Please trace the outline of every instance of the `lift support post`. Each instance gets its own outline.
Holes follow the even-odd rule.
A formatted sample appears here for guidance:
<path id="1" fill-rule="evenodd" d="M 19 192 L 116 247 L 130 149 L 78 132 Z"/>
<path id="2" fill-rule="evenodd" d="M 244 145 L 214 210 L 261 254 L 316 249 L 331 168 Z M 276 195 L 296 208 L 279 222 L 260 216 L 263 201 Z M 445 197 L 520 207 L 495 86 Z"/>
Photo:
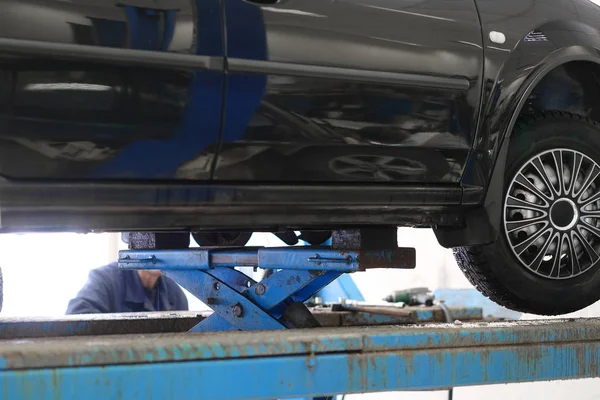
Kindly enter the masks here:
<path id="1" fill-rule="evenodd" d="M 136 234 L 135 250 L 120 251 L 119 268 L 161 270 L 212 309 L 214 314 L 194 327 L 190 331 L 261 330 L 277 330 L 293 328 L 311 328 L 320 326 L 319 322 L 313 318 L 304 305 L 307 300 L 343 274 L 375 268 L 415 268 L 415 248 L 399 248 L 396 243 L 395 231 L 388 228 L 369 228 L 333 232 L 331 246 L 310 246 L 275 248 L 207 248 L 167 250 L 151 248 L 157 241 L 157 234 L 149 233 L 148 237 Z M 234 267 L 250 267 L 276 271 L 258 283 Z M 378 237 L 386 238 L 386 242 L 377 242 Z"/>

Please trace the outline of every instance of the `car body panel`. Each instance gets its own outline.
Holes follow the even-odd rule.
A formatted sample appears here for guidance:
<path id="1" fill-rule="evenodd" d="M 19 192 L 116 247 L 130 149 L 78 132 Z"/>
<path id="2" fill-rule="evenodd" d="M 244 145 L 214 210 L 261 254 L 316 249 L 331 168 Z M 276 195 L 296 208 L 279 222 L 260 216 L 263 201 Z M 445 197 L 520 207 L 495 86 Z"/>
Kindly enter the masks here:
<path id="1" fill-rule="evenodd" d="M 472 168 L 468 168 L 463 180 L 463 184 L 487 187 L 504 138 L 509 136 L 525 101 L 535 87 L 546 74 L 563 64 L 574 61 L 587 61 L 600 64 L 600 56 L 597 52 L 600 47 L 600 7 L 591 0 L 559 0 L 547 2 L 510 0 L 500 3 L 494 0 L 476 0 L 482 23 L 485 44 L 484 109 L 477 132 L 474 152 L 469 163 Z M 505 36 L 505 42 L 501 44 L 495 43 L 490 39 L 490 32 L 500 32 Z M 472 201 L 480 202 L 481 198 Z"/>
<path id="2" fill-rule="evenodd" d="M 3 0 L 0 4 L 3 12 L 0 18 L 0 50 L 4 56 L 0 74 L 3 84 L 0 92 L 0 175 L 14 179 L 171 179 L 185 163 L 201 154 L 213 154 L 217 147 L 221 118 L 221 100 L 223 85 L 223 63 L 214 62 L 223 59 L 221 12 L 218 0 L 193 1 L 189 0 L 128 0 L 117 3 L 103 0 L 77 0 L 66 2 L 54 0 Z M 198 179 L 209 180 L 212 163 L 210 159 Z"/>
<path id="3" fill-rule="evenodd" d="M 515 120 L 531 92 L 549 71 L 571 60 L 599 61 L 600 7 L 588 0 L 424 0 L 342 0 L 328 3 L 318 0 L 285 0 L 262 6 L 240 0 L 125 0 L 125 9 L 108 0 L 0 0 L 4 12 L 0 17 L 0 177 L 0 231 L 209 230 L 228 229 L 269 230 L 334 228 L 368 225 L 434 226 L 443 245 L 452 246 L 490 242 L 497 232 L 506 148 Z"/>
<path id="4" fill-rule="evenodd" d="M 564 109 L 599 120 L 600 115 L 589 115 L 583 110 L 569 110 L 569 104 L 556 104 L 556 99 L 575 99 L 596 86 L 598 82 L 588 82 L 588 87 L 583 87 L 566 74 L 546 85 L 544 79 L 549 74 L 565 65 L 578 61 L 600 65 L 600 6 L 592 0 L 523 1 L 515 0 L 499 2 L 492 0 L 476 0 L 482 24 L 485 47 L 484 102 L 473 150 L 462 180 L 464 189 L 463 204 L 481 206 L 465 214 L 465 225 L 461 230 L 435 231 L 439 241 L 446 247 L 491 243 L 498 237 L 501 218 L 502 202 L 497 200 L 504 196 L 504 170 L 510 136 L 521 112 L 527 112 L 528 100 L 537 109 Z M 506 41 L 501 44 L 492 42 L 490 32 L 502 32 Z"/>
<path id="5" fill-rule="evenodd" d="M 214 175 L 216 181 L 317 182 L 458 183 L 470 148 L 478 110 L 483 56 L 477 12 L 472 0 L 429 0 L 420 2 L 379 0 L 325 2 L 318 0 L 286 0 L 271 4 L 252 3 L 241 0 L 225 0 L 227 36 L 228 79 L 223 140 Z"/>

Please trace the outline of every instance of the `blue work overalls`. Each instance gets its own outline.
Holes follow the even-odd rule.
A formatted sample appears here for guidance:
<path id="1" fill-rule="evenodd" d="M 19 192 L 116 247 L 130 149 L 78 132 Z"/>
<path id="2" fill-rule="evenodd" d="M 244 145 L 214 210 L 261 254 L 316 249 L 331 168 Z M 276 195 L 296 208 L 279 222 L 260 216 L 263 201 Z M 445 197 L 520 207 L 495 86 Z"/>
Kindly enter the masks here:
<path id="1" fill-rule="evenodd" d="M 66 314 L 112 313 L 166 311 L 188 311 L 188 301 L 182 289 L 172 280 L 162 275 L 158 280 L 152 296 L 144 288 L 136 270 L 122 270 L 118 268 L 116 262 L 90 271 L 87 282 L 74 299 L 70 300 Z"/>

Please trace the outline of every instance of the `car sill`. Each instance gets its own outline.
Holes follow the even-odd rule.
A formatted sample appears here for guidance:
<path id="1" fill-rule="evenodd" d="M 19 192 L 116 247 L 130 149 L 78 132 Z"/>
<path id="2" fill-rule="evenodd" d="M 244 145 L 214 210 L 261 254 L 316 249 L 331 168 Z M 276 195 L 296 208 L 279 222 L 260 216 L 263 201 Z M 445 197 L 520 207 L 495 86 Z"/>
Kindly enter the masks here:
<path id="1" fill-rule="evenodd" d="M 446 210 L 457 208 L 461 202 L 462 190 L 458 185 L 430 186 L 404 185 L 400 186 L 376 185 L 297 185 L 249 184 L 137 183 L 83 183 L 79 182 L 33 183 L 3 182 L 0 186 L 1 232 L 62 231 L 105 231 L 183 229 L 247 229 L 256 230 L 286 227 L 333 227 L 371 224 L 419 226 L 460 224 L 456 217 L 449 218 Z"/>

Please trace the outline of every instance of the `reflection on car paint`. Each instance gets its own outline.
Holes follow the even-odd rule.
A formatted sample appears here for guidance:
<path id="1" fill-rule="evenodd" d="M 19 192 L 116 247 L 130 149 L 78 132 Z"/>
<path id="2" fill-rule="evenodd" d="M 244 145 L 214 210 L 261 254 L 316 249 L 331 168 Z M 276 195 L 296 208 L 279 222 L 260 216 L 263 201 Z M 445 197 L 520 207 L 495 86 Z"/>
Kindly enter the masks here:
<path id="1" fill-rule="evenodd" d="M 74 62 L 51 58 L 5 56 L 0 71 L 0 175 L 13 178 L 162 179 L 284 182 L 288 181 L 323 182 L 361 181 L 452 183 L 463 181 L 465 185 L 484 187 L 522 91 L 538 72 L 545 56 L 575 44 L 594 48 L 594 22 L 599 17 L 598 7 L 586 0 L 559 3 L 477 0 L 484 35 L 482 40 L 476 8 L 471 0 L 402 2 L 383 0 L 324 2 L 317 0 L 293 0 L 261 6 L 240 0 L 226 0 L 222 19 L 218 0 L 125 1 L 118 4 L 104 0 L 62 2 L 23 0 L 2 0 L 3 7 L 12 11 L 1 19 L 0 36 L 19 39 L 223 57 L 225 53 L 233 58 L 371 71 L 406 73 L 426 77 L 463 77 L 471 83 L 466 91 L 370 83 L 348 78 L 335 79 L 279 74 L 264 75 L 168 68 L 136 68 L 110 63 Z M 532 107 L 563 107 L 581 97 L 592 99 L 589 89 L 567 78 L 578 70 L 571 64 L 541 82 L 527 104 Z M 476 136 L 480 93 L 483 97 L 482 119 Z M 552 101 L 544 93 L 558 89 L 563 94 Z M 503 35 L 503 40 L 490 39 L 493 32 Z M 225 49 L 220 35 L 226 29 Z M 472 143 L 476 149 L 467 160 Z"/>
<path id="2" fill-rule="evenodd" d="M 470 0 L 453 1 L 453 11 L 448 11 L 442 2 L 424 1 L 413 7 L 383 0 L 331 3 L 312 0 L 290 1 L 262 7 L 239 0 L 226 3 L 228 57 L 368 70 L 413 73 L 420 76 L 466 77 L 471 83 L 468 93 L 454 90 L 368 83 L 348 78 L 335 80 L 285 75 L 265 75 L 266 85 L 259 102 L 239 98 L 241 93 L 249 93 L 249 79 L 260 86 L 259 77 L 238 73 L 229 73 L 225 110 L 226 120 L 221 148 L 215 170 L 214 180 L 233 180 L 331 182 L 357 181 L 370 182 L 458 182 L 469 151 L 477 109 L 479 86 L 477 79 L 482 61 L 481 43 L 472 43 L 480 38 L 475 7 Z M 248 35 L 248 20 L 260 21 L 266 33 L 256 31 Z M 352 173 L 341 164 L 354 163 L 356 170 Z M 262 52 L 264 36 L 268 53 Z"/>
<path id="3" fill-rule="evenodd" d="M 199 154 L 212 154 L 217 147 L 220 121 L 221 72 L 160 68 L 143 68 L 111 63 L 76 62 L 45 57 L 4 57 L 0 72 L 0 175 L 14 178 L 172 178 L 181 165 Z M 121 2 L 118 6 L 104 0 L 63 2 L 46 1 L 42 9 L 36 0 L 15 1 L 5 0 L 2 6 L 11 7 L 11 17 L 2 19 L 4 30 L 9 37 L 20 39 L 187 54 L 223 55 L 220 41 L 221 25 L 218 2 L 213 0 L 200 2 L 190 0 Z M 209 165 L 200 179 L 209 179 L 211 169 Z M 42 25 L 37 30 L 29 29 L 34 22 Z M 45 12 L 52 14 L 53 19 L 44 19 Z"/>

